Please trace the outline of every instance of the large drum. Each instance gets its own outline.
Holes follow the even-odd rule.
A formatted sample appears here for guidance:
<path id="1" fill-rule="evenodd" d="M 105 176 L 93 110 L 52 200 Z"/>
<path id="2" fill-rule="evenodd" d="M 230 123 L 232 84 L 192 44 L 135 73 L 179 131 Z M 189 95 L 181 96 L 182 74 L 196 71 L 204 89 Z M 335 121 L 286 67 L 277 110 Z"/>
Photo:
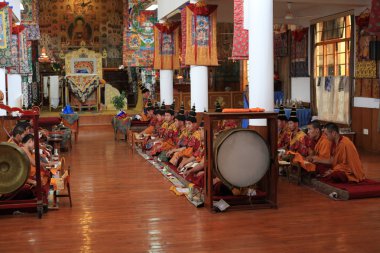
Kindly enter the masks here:
<path id="1" fill-rule="evenodd" d="M 251 186 L 258 182 L 265 174 L 270 166 L 270 154 L 268 146 L 262 137 L 256 132 L 252 130 L 239 128 L 237 129 L 231 129 L 220 134 L 214 143 L 214 153 L 215 169 L 214 173 L 222 180 L 222 182 L 231 188 L 236 187 L 238 188 Z"/>
<path id="2" fill-rule="evenodd" d="M 28 157 L 23 150 L 14 144 L 6 143 L 0 143 L 0 194 L 5 194 L 14 192 L 20 188 L 24 185 L 29 176 L 30 168 L 30 162 Z"/>

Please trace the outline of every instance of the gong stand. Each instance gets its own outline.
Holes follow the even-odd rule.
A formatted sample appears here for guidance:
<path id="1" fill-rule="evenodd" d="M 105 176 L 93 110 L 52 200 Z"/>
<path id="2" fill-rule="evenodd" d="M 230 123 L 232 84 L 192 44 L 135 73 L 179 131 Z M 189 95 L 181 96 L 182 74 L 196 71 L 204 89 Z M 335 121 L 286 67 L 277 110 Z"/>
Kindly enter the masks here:
<path id="1" fill-rule="evenodd" d="M 38 131 L 39 127 L 38 124 L 39 116 L 40 112 L 38 107 L 33 107 L 32 110 L 23 110 L 19 108 L 15 107 L 10 107 L 1 103 L 3 101 L 0 101 L 0 110 L 4 110 L 7 112 L 7 116 L 0 116 L 3 120 L 33 120 L 35 150 L 36 177 L 37 184 L 35 189 L 36 191 L 36 198 L 28 200 L 10 200 L 0 201 L 0 209 L 15 209 L 32 208 L 37 207 L 37 212 L 38 218 L 41 218 L 43 213 L 43 205 L 41 183 L 40 164 L 39 141 L 39 135 Z M 18 116 L 12 116 L 16 114 Z"/>
<path id="2" fill-rule="evenodd" d="M 230 205 L 230 209 L 252 209 L 277 208 L 277 188 L 278 172 L 277 149 L 277 113 L 273 112 L 251 112 L 247 113 L 204 113 L 205 128 L 205 147 L 206 145 L 205 162 L 204 199 L 205 207 L 214 212 L 213 202 L 214 198 L 213 186 L 214 170 L 215 166 L 214 161 L 214 136 L 213 121 L 252 119 L 267 119 L 267 136 L 263 136 L 269 146 L 270 158 L 270 166 L 268 170 L 262 178 L 257 184 L 260 190 L 265 192 L 264 196 L 256 199 L 254 198 L 249 199 L 249 197 L 243 198 L 235 197 L 237 198 L 230 201 L 226 200 Z"/>

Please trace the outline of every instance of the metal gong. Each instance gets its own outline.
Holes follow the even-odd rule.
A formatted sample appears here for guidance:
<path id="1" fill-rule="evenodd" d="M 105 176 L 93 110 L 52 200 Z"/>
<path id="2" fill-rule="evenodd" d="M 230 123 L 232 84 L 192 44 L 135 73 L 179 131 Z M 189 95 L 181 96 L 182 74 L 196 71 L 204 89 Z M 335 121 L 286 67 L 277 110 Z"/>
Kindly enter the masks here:
<path id="1" fill-rule="evenodd" d="M 30 168 L 30 162 L 28 157 L 22 149 L 14 144 L 8 143 L 0 143 L 0 194 L 4 194 L 11 193 L 17 190 L 24 185 L 29 176 Z"/>
<path id="2" fill-rule="evenodd" d="M 270 164 L 270 154 L 268 146 L 262 137 L 256 132 L 252 130 L 239 128 L 229 130 L 220 134 L 214 144 L 214 151 L 215 173 L 222 181 L 225 184 L 231 188 L 234 187 L 246 187 L 251 186 L 258 182 L 265 174 L 269 168 Z"/>

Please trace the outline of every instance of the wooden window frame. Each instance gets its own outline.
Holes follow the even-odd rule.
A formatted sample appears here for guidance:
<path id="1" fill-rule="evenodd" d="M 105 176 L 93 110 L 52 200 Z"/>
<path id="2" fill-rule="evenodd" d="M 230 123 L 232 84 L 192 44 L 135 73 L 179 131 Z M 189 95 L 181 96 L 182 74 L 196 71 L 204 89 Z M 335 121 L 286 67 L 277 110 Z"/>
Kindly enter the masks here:
<path id="1" fill-rule="evenodd" d="M 345 19 L 344 34 L 344 38 L 332 39 L 318 42 L 314 43 L 314 50 L 315 54 L 314 57 L 315 77 L 328 76 L 350 76 L 350 51 L 352 31 L 352 21 L 350 16 L 346 16 Z M 329 64 L 327 63 L 327 59 L 329 55 L 333 55 L 333 61 L 334 69 L 333 74 L 328 73 L 328 68 Z M 316 27 L 315 37 L 321 36 L 320 40 L 322 40 L 323 29 L 317 30 L 318 23 Z M 342 42 L 346 43 L 345 44 L 345 48 L 344 52 L 339 52 L 338 48 L 338 44 Z M 345 63 L 341 64 L 338 59 L 338 55 L 345 53 Z M 333 52 L 330 54 L 327 53 L 327 47 L 333 44 Z M 341 65 L 345 65 L 345 73 L 342 75 L 339 71 Z M 321 55 L 323 60 L 322 65 L 318 62 Z M 319 54 L 316 53 L 316 48 L 321 46 Z M 323 66 L 321 74 L 320 72 L 320 67 Z"/>

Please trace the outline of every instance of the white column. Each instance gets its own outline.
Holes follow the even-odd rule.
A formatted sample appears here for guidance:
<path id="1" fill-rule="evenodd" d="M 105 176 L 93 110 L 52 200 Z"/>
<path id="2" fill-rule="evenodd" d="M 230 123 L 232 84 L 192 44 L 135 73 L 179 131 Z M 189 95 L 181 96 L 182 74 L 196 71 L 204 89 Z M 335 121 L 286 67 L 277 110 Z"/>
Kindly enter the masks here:
<path id="1" fill-rule="evenodd" d="M 191 65 L 190 68 L 190 75 L 191 97 L 191 105 L 192 107 L 195 103 L 196 108 L 196 112 L 203 112 L 204 110 L 208 111 L 208 70 L 207 66 L 197 66 Z"/>
<path id="2" fill-rule="evenodd" d="M 172 70 L 160 70 L 160 101 L 161 103 L 164 101 L 166 105 L 169 105 L 173 103 L 173 75 L 174 71 Z"/>
<path id="3" fill-rule="evenodd" d="M 274 72 L 273 53 L 273 0 L 249 0 L 245 6 L 247 9 L 244 10 L 244 16 L 248 18 L 249 36 L 249 67 L 248 71 L 249 93 L 249 104 L 250 108 L 255 107 L 259 107 L 263 108 L 267 111 L 273 111 L 274 107 L 274 93 L 273 76 Z M 259 120 L 250 120 L 250 125 L 257 126 L 266 126 L 266 119 L 261 119 Z"/>

